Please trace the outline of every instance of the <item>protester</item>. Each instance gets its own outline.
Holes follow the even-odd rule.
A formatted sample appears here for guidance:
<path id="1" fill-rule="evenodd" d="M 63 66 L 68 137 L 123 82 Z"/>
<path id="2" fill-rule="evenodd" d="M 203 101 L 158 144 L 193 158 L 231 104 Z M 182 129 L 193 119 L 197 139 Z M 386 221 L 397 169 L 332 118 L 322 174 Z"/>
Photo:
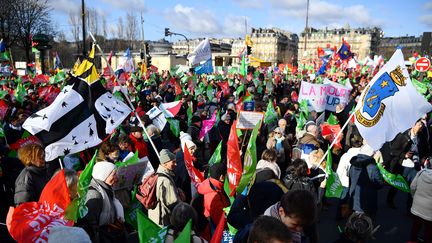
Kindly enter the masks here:
<path id="1" fill-rule="evenodd" d="M 25 202 L 37 202 L 42 191 L 44 187 L 49 180 L 45 167 L 45 154 L 44 150 L 40 145 L 36 144 L 30 144 L 23 147 L 18 150 L 18 157 L 22 162 L 26 166 L 21 172 L 16 180 L 15 185 L 15 191 L 14 200 L 16 206 Z"/>
<path id="2" fill-rule="evenodd" d="M 361 213 L 353 213 L 348 219 L 345 225 L 344 231 L 340 238 L 332 243 L 364 243 L 373 237 L 373 233 L 377 230 L 373 228 L 373 224 L 371 218 L 365 214 Z"/>
<path id="3" fill-rule="evenodd" d="M 287 226 L 279 220 L 273 217 L 267 216 L 261 216 L 257 218 L 252 226 L 251 231 L 248 238 L 248 243 L 265 243 L 269 242 L 273 243 L 277 242 L 282 243 L 291 243 L 291 234 Z"/>
<path id="4" fill-rule="evenodd" d="M 138 157 L 141 158 L 148 156 L 148 152 L 147 145 L 144 140 L 142 133 L 143 133 L 142 128 L 138 126 L 135 126 L 131 128 L 131 131 L 129 137 L 130 138 L 132 143 L 129 149 L 129 150 L 134 151 L 132 152 L 138 151 Z"/>
<path id="5" fill-rule="evenodd" d="M 260 182 L 272 179 L 281 179 L 281 174 L 282 176 L 281 170 L 276 162 L 277 160 L 277 154 L 275 150 L 274 149 L 270 149 L 264 151 L 261 156 L 261 160 L 258 161 L 256 169 L 256 177 L 255 182 Z"/>

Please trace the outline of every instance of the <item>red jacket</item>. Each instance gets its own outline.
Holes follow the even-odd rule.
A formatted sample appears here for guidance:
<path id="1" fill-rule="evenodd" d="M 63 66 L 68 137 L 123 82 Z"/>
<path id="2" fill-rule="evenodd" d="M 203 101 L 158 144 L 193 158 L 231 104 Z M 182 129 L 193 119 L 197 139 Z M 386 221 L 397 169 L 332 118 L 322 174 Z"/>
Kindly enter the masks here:
<path id="1" fill-rule="evenodd" d="M 200 184 L 197 189 L 198 193 L 204 195 L 204 215 L 211 218 L 211 219 L 214 224 L 218 224 L 220 218 L 223 214 L 223 209 L 230 205 L 228 196 L 224 193 L 224 184 L 217 180 L 212 178 L 208 178 Z"/>
<path id="2" fill-rule="evenodd" d="M 141 158 L 142 158 L 149 155 L 148 154 L 147 146 L 143 138 L 139 139 L 138 139 L 131 134 L 129 136 L 132 142 L 132 146 L 129 147 L 130 151 L 135 152 L 137 149 L 138 151 L 138 157 Z"/>

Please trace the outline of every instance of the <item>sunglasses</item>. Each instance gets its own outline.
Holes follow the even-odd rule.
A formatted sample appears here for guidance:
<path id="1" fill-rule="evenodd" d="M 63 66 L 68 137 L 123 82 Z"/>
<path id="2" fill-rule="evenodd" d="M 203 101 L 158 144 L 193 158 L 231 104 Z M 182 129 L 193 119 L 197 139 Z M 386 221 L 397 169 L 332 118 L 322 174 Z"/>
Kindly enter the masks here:
<path id="1" fill-rule="evenodd" d="M 273 132 L 276 134 L 282 134 L 279 132 Z"/>

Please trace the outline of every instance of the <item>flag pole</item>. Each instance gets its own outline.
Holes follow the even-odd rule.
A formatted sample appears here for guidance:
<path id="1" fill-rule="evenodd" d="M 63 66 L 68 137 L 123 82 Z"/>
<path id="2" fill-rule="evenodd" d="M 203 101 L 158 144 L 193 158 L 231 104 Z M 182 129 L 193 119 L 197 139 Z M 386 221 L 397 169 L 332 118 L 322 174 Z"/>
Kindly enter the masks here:
<path id="1" fill-rule="evenodd" d="M 324 154 L 320 161 L 318 165 L 318 167 L 320 167 L 322 163 L 327 156 L 328 153 L 331 149 L 336 143 L 338 138 L 342 133 L 344 129 L 345 129 L 352 118 L 355 114 L 355 110 L 353 113 L 351 113 L 349 117 L 336 136 L 333 141 L 330 145 L 329 147 Z"/>
<path id="2" fill-rule="evenodd" d="M 61 158 L 58 158 L 60 166 L 60 169 L 63 170 L 63 166 L 62 163 Z"/>
<path id="3" fill-rule="evenodd" d="M 131 101 L 128 94 L 127 90 L 126 88 L 126 93 L 122 86 L 122 88 L 120 90 L 124 95 L 130 107 L 134 113 L 143 129 L 153 148 L 158 158 L 160 158 L 159 153 L 159 152 L 154 144 L 152 139 L 151 138 L 148 134 L 144 125 L 144 124 L 139 116 L 136 111 L 136 110 Z M 99 45 L 96 40 L 92 33 L 90 31 L 88 32 L 102 56 L 102 57 L 106 63 L 110 70 L 111 74 L 114 74 L 114 71 L 110 64 L 108 62 L 106 58 L 104 53 Z M 113 75 L 117 83 L 117 77 L 114 75 Z"/>

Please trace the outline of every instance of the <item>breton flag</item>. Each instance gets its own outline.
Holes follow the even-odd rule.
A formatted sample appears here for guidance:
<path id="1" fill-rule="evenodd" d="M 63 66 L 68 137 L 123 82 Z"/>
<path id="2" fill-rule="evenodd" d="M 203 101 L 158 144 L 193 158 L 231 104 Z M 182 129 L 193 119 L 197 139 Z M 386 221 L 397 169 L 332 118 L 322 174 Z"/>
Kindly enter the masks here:
<path id="1" fill-rule="evenodd" d="M 423 96 L 418 93 L 412 84 L 405 64 L 402 51 L 398 48 L 391 58 L 379 71 L 374 77 L 363 92 L 357 105 L 355 115 L 356 119 L 355 123 L 360 132 L 363 137 L 373 149 L 378 150 L 387 141 L 391 141 L 399 133 L 413 126 L 418 119 L 425 114 L 431 111 L 432 107 Z"/>
<path id="2" fill-rule="evenodd" d="M 31 115 L 23 124 L 23 128 L 39 139 L 45 147 L 45 159 L 49 161 L 53 160 L 60 156 L 78 152 L 97 145 L 113 131 L 131 113 L 131 109 L 125 104 L 116 98 L 108 91 L 103 86 L 99 80 L 99 76 L 92 61 L 94 57 L 94 45 L 87 60 L 84 60 L 70 80 L 51 105 Z"/>

